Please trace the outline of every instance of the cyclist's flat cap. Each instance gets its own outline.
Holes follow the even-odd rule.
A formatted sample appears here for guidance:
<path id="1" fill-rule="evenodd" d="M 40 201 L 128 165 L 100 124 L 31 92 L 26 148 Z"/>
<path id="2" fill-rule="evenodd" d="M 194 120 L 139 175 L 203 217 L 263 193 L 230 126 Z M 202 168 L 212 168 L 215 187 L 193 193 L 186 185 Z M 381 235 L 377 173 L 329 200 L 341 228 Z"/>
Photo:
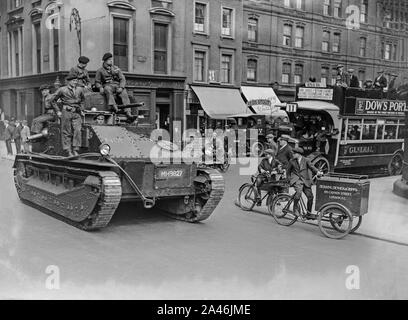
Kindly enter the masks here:
<path id="1" fill-rule="evenodd" d="M 265 155 L 266 154 L 276 155 L 276 150 L 272 149 L 266 149 L 265 151 Z"/>
<path id="2" fill-rule="evenodd" d="M 295 153 L 302 154 L 304 153 L 304 150 L 303 149 L 299 147 L 296 147 L 291 150 Z"/>

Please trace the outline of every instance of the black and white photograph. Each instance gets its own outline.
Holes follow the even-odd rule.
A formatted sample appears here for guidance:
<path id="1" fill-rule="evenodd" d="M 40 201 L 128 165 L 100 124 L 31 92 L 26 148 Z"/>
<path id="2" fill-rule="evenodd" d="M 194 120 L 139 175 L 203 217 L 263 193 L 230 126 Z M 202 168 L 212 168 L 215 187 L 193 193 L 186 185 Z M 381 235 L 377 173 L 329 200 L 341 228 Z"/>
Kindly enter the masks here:
<path id="1" fill-rule="evenodd" d="M 408 139 L 408 0 L 0 0 L 0 300 L 135 300 L 159 302 L 149 311 L 150 318 L 261 319 L 251 302 L 268 300 L 408 300 L 408 152 L 404 152 Z M 188 307 L 188 301 L 198 301 L 201 308 Z"/>

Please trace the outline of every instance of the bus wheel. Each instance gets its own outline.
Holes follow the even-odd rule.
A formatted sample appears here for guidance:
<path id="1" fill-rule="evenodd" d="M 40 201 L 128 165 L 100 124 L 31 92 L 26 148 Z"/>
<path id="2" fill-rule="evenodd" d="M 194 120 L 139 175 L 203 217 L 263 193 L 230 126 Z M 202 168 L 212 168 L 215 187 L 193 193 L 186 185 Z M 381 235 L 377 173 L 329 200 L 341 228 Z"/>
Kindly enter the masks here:
<path id="1" fill-rule="evenodd" d="M 256 141 L 258 142 L 253 143 L 251 147 L 251 154 L 254 156 L 263 157 L 264 155 L 265 148 L 264 144 L 260 141 Z"/>
<path id="2" fill-rule="evenodd" d="M 323 157 L 318 157 L 311 163 L 320 171 L 324 173 L 322 174 L 326 174 L 330 172 L 330 165 L 327 159 Z M 316 182 L 316 177 L 314 177 L 312 182 L 313 182 L 314 185 Z"/>
<path id="3" fill-rule="evenodd" d="M 403 174 L 402 173 L 403 165 L 403 158 L 401 154 L 400 153 L 396 153 L 391 159 L 388 165 L 388 171 L 390 176 L 399 175 Z"/>

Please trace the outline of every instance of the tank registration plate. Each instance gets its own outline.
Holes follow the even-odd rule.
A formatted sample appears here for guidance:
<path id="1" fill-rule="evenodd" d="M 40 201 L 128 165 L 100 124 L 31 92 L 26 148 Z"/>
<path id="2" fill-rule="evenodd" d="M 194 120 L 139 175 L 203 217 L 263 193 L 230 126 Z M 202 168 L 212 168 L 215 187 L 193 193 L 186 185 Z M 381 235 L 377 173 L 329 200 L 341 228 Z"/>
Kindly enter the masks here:
<path id="1" fill-rule="evenodd" d="M 158 173 L 158 179 L 164 179 L 175 178 L 179 178 L 183 177 L 184 172 L 182 171 L 184 170 L 180 169 L 175 170 L 171 169 L 172 170 L 160 170 Z"/>

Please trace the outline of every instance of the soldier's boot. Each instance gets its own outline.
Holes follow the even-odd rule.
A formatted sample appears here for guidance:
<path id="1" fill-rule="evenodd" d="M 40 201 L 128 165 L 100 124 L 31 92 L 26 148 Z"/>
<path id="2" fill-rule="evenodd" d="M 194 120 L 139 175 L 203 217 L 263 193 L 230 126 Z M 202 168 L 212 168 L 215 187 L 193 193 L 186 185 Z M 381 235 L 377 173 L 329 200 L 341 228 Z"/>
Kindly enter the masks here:
<path id="1" fill-rule="evenodd" d="M 74 148 L 72 153 L 74 157 L 75 156 L 78 156 L 79 154 L 79 149 L 78 148 Z"/>
<path id="2" fill-rule="evenodd" d="M 129 111 L 126 111 L 127 122 L 129 123 L 133 123 L 137 118 L 137 115 L 135 115 L 131 114 L 131 113 L 130 109 Z"/>

